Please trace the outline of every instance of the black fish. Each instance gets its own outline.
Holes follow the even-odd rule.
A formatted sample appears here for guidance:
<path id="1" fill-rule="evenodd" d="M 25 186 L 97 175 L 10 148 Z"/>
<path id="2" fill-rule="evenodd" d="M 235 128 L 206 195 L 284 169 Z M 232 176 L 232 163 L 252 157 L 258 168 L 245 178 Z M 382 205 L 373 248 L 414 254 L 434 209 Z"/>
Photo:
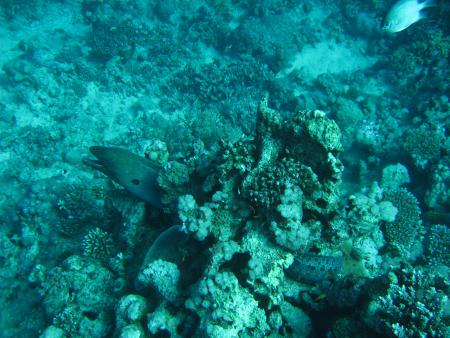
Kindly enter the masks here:
<path id="1" fill-rule="evenodd" d="M 162 191 L 156 179 L 162 167 L 148 159 L 137 155 L 127 150 L 115 147 L 93 146 L 89 148 L 91 152 L 98 160 L 84 158 L 83 162 L 93 168 L 102 172 L 129 191 L 129 192 L 147 202 L 158 209 L 163 207 L 161 200 Z"/>

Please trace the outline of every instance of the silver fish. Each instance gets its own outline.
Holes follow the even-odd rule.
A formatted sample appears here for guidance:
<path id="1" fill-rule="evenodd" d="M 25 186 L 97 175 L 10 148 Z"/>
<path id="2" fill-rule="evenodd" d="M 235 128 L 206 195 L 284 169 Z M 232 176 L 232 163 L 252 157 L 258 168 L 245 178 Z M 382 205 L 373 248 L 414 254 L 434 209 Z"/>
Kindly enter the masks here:
<path id="1" fill-rule="evenodd" d="M 395 3 L 386 16 L 382 29 L 390 33 L 394 33 L 399 32 L 407 28 L 416 22 L 426 17 L 426 13 L 421 10 L 427 7 L 436 6 L 435 0 L 427 0 L 423 1 L 415 0 L 401 0 Z"/>

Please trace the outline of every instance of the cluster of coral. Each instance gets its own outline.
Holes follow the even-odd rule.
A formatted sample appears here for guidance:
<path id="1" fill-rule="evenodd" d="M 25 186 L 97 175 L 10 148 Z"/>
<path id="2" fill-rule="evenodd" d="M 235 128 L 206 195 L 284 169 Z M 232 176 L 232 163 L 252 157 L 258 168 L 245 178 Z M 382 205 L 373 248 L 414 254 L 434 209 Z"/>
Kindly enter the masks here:
<path id="1" fill-rule="evenodd" d="M 300 111 L 287 118 L 270 107 L 266 95 L 258 105 L 255 137 L 222 144 L 207 160 L 167 161 L 161 167 L 158 179 L 161 196 L 169 196 L 161 214 L 177 215 L 179 224 L 160 231 L 146 245 L 138 235 L 147 227 L 144 205 L 133 197 L 115 193 L 107 197 L 107 202 L 121 217 L 120 232 L 127 235 L 115 240 L 125 247 L 113 248 L 111 235 L 97 228 L 90 231 L 83 240 L 84 257 L 72 256 L 63 265 L 37 275 L 48 314 L 55 318 L 42 337 L 79 334 L 83 336 L 95 329 L 101 337 L 108 332 L 121 337 L 144 337 L 148 335 L 228 337 L 305 337 L 330 333 L 337 337 L 349 336 L 352 332 L 410 337 L 419 332 L 431 336 L 444 336 L 448 331 L 448 279 L 433 267 L 448 269 L 448 228 L 439 224 L 432 228 L 429 241 L 423 241 L 424 230 L 417 198 L 403 186 L 410 181 L 407 169 L 399 164 L 385 167 L 381 181 L 342 200 L 343 163 L 339 159 L 342 149 L 340 127 L 322 111 Z M 97 309 L 81 300 L 88 291 L 78 274 L 92 279 L 87 283 L 108 294 L 109 303 Z M 166 153 L 166 147 L 157 147 L 151 157 L 160 158 Z M 422 255 L 430 262 L 421 267 L 411 267 Z M 329 318 L 326 331 L 316 322 L 319 317 Z M 68 287 L 72 287 L 70 301 L 66 300 Z M 200 163 L 209 163 L 208 170 Z"/>

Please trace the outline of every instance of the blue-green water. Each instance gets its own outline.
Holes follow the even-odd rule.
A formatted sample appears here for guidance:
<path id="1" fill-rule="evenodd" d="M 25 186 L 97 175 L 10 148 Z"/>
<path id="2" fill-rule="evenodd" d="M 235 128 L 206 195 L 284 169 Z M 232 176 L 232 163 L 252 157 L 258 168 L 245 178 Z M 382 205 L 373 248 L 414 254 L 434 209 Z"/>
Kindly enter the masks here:
<path id="1" fill-rule="evenodd" d="M 383 20 L 396 1 L 315 0 L 107 1 L 2 1 L 0 5 L 0 337 L 450 337 L 449 269 L 450 263 L 450 105 L 449 101 L 450 3 L 443 0 L 420 12 L 428 17 L 394 34 L 381 30 Z M 410 12 L 397 14 L 409 20 L 423 3 L 408 0 Z"/>

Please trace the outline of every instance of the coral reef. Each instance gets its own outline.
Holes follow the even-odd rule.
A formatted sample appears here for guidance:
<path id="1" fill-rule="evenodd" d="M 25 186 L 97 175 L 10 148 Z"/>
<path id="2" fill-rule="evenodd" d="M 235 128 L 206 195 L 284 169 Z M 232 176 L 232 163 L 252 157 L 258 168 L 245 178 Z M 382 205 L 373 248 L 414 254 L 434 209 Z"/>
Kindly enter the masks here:
<path id="1" fill-rule="evenodd" d="M 426 240 L 426 258 L 430 264 L 435 265 L 442 265 L 450 267 L 450 230 L 447 225 L 439 224 L 435 224 L 429 229 L 429 233 Z"/>
<path id="2" fill-rule="evenodd" d="M 449 300 L 450 150 L 450 65 L 450 4 L 444 1 L 420 13 L 430 16 L 398 34 L 387 34 L 379 28 L 393 1 L 319 0 L 111 1 L 93 0 L 73 1 L 5 0 L 0 3 L 0 262 L 0 335 L 7 337 L 302 337 L 450 337 Z"/>
<path id="3" fill-rule="evenodd" d="M 424 128 L 417 128 L 419 129 L 408 131 L 406 134 L 403 147 L 410 155 L 414 161 L 415 165 L 420 168 L 424 168 L 428 163 L 439 158 L 442 141 L 442 136 L 438 132 L 434 131 Z"/>
<path id="4" fill-rule="evenodd" d="M 268 210 L 275 208 L 280 201 L 280 196 L 288 184 L 295 184 L 302 190 L 304 199 L 303 208 L 320 213 L 331 212 L 335 207 L 339 193 L 338 189 L 342 174 L 343 166 L 338 157 L 342 149 L 340 142 L 340 131 L 335 122 L 327 118 L 324 112 L 318 111 L 305 111 L 296 113 L 288 123 L 282 123 L 282 117 L 278 112 L 268 107 L 268 98 L 264 97 L 258 107 L 256 138 L 256 148 L 258 161 L 242 183 L 242 193 L 249 198 L 258 206 L 264 207 Z"/>
<path id="5" fill-rule="evenodd" d="M 116 318 L 115 323 L 118 330 L 130 330 L 130 325 L 138 325 L 144 318 L 147 313 L 148 309 L 148 305 L 146 300 L 143 296 L 130 294 L 122 297 L 118 302 L 116 308 Z"/>
<path id="6" fill-rule="evenodd" d="M 397 163 L 398 164 L 388 166 L 383 169 L 382 173 L 381 186 L 384 188 L 397 189 L 406 184 L 410 182 L 410 177 L 407 169 L 403 164 Z"/>
<path id="7" fill-rule="evenodd" d="M 379 275 L 384 272 L 382 265 L 383 258 L 381 252 L 386 244 L 382 229 L 392 225 L 398 215 L 398 209 L 389 201 L 384 198 L 383 191 L 375 181 L 370 188 L 363 188 L 360 192 L 350 195 L 345 202 L 346 208 L 338 216 L 333 218 L 330 223 L 334 243 L 340 247 L 344 255 L 343 268 L 344 274 L 350 274 L 361 277 L 365 277 L 369 276 L 374 277 Z"/>
<path id="8" fill-rule="evenodd" d="M 83 336 L 105 336 L 110 332 L 112 323 L 112 314 L 116 300 L 114 296 L 114 279 L 110 271 L 102 266 L 95 260 L 78 256 L 71 256 L 64 261 L 61 267 L 55 267 L 43 276 L 40 287 L 44 300 L 45 309 L 48 316 L 53 319 L 53 323 L 68 335 Z"/>
<path id="9" fill-rule="evenodd" d="M 441 158 L 439 162 L 431 168 L 430 177 L 430 185 L 425 195 L 425 202 L 428 207 L 435 209 L 444 209 L 450 207 L 449 185 L 450 187 L 450 160 L 447 154 L 447 156 Z"/>
<path id="10" fill-rule="evenodd" d="M 210 278 L 201 280 L 198 285 L 195 292 L 187 301 L 186 306 L 200 315 L 200 331 L 211 337 L 244 336 L 263 336 L 269 331 L 269 327 L 266 322 L 266 316 L 263 309 L 258 306 L 258 302 L 247 289 L 240 286 L 238 280 L 234 274 L 229 272 L 221 272 Z"/>
<path id="11" fill-rule="evenodd" d="M 407 268 L 405 267 L 389 273 L 388 278 L 386 293 L 379 296 L 372 301 L 368 306 L 366 319 L 369 325 L 373 327 L 381 334 L 399 337 L 428 336 L 443 337 L 449 335 L 449 315 L 444 311 L 448 304 L 449 284 L 447 278 L 428 270 Z"/>
<path id="12" fill-rule="evenodd" d="M 116 56 L 127 58 L 131 55 L 136 44 L 142 44 L 148 42 L 149 29 L 141 23 L 137 26 L 133 21 L 125 20 L 118 24 L 98 21 L 94 22 L 90 36 L 88 38 L 88 44 L 91 48 L 91 56 L 105 62 Z"/>
<path id="13" fill-rule="evenodd" d="M 138 276 L 138 280 L 142 285 L 155 288 L 159 295 L 168 301 L 175 302 L 179 293 L 178 289 L 179 287 L 180 271 L 175 263 L 164 261 L 159 259 L 151 262 L 142 270 Z"/>
<path id="14" fill-rule="evenodd" d="M 398 212 L 395 217 L 395 221 L 391 223 L 387 223 L 384 230 L 386 236 L 386 240 L 396 249 L 400 251 L 405 257 L 414 257 L 417 253 L 415 247 L 420 244 L 423 233 L 421 214 L 418 204 L 418 202 L 414 195 L 404 188 L 401 188 L 396 190 L 387 190 L 384 194 L 384 198 L 391 203 L 397 208 Z"/>

